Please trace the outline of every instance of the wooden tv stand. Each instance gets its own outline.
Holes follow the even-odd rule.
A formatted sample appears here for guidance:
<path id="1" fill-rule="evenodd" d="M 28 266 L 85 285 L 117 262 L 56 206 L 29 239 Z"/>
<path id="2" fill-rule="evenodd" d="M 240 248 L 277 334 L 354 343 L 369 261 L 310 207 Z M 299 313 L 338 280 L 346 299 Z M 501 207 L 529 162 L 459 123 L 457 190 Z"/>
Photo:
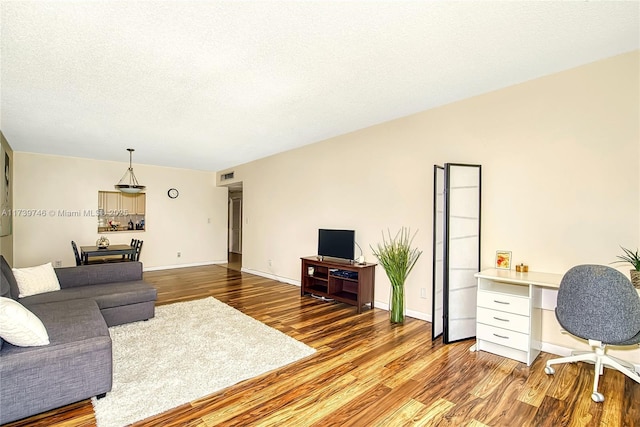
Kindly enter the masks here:
<path id="1" fill-rule="evenodd" d="M 301 297 L 309 294 L 356 306 L 359 314 L 365 304 L 372 310 L 374 302 L 375 263 L 358 264 L 326 258 L 322 260 L 318 256 L 302 257 L 301 279 Z"/>

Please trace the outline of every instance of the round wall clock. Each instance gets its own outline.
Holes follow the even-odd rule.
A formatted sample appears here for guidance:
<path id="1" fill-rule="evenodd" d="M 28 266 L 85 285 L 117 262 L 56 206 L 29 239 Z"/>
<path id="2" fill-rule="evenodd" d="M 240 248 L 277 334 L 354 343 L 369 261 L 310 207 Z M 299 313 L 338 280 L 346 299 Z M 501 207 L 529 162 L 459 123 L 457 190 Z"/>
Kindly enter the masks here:
<path id="1" fill-rule="evenodd" d="M 168 191 L 168 197 L 172 198 L 173 199 L 177 198 L 179 194 L 178 190 L 174 188 L 170 188 Z"/>

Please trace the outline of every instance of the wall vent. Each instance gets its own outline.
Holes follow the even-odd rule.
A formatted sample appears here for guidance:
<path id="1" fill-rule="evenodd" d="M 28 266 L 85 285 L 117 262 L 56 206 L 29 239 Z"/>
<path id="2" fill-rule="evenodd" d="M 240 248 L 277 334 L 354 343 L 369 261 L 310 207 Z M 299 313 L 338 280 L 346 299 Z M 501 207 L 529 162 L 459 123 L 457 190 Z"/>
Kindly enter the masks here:
<path id="1" fill-rule="evenodd" d="M 227 180 L 233 179 L 234 177 L 234 172 L 230 172 L 221 175 L 221 179 L 222 181 Z"/>

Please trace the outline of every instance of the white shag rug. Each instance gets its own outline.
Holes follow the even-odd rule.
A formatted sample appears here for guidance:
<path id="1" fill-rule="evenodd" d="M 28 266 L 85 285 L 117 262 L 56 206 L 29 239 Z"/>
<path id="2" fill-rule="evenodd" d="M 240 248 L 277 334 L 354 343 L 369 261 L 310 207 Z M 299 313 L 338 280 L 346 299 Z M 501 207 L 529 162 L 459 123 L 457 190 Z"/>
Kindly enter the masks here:
<path id="1" fill-rule="evenodd" d="M 157 307 L 155 317 L 145 322 L 138 322 L 109 328 L 113 344 L 113 388 L 103 399 L 92 399 L 98 427 L 121 427 L 160 413 L 205 396 L 249 378 L 257 376 L 313 354 L 314 349 L 260 322 L 213 298 L 209 297 L 201 300 L 177 303 Z"/>

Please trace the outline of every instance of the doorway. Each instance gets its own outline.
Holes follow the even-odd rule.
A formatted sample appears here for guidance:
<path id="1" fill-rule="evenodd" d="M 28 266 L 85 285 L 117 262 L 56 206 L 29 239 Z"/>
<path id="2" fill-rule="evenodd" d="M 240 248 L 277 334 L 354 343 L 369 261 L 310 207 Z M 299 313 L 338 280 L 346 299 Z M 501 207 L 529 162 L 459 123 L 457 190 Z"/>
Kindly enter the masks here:
<path id="1" fill-rule="evenodd" d="M 228 206 L 228 257 L 227 268 L 240 271 L 242 267 L 242 222 L 243 194 L 242 183 L 229 187 Z"/>

